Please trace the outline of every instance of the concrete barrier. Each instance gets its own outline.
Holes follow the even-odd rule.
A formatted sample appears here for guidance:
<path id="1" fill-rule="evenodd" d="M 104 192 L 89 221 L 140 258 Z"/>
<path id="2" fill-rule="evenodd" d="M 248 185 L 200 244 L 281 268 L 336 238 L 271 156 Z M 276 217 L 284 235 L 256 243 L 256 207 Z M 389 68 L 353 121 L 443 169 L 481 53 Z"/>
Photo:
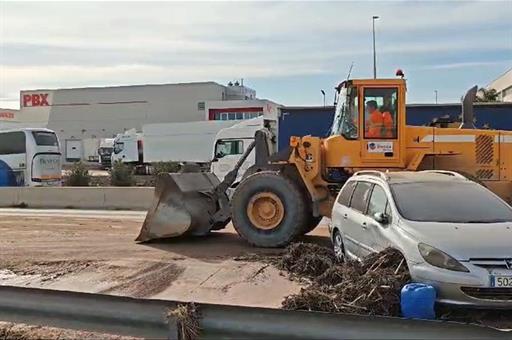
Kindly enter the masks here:
<path id="1" fill-rule="evenodd" d="M 82 209 L 107 209 L 130 210 L 147 210 L 152 202 L 154 191 L 154 187 L 18 187 L 8 187 L 6 188 L 0 188 L 0 207 L 11 207 L 22 206 L 32 208 L 44 208 L 65 209 L 69 208 Z"/>
<path id="2" fill-rule="evenodd" d="M 12 207 L 18 205 L 19 205 L 19 200 L 20 188 L 14 187 L 2 187 L 4 188 L 0 188 L 0 207 Z"/>
<path id="3" fill-rule="evenodd" d="M 104 193 L 105 197 L 104 205 L 105 209 L 115 209 L 138 210 L 148 210 L 153 199 L 154 191 L 154 187 L 105 187 Z"/>

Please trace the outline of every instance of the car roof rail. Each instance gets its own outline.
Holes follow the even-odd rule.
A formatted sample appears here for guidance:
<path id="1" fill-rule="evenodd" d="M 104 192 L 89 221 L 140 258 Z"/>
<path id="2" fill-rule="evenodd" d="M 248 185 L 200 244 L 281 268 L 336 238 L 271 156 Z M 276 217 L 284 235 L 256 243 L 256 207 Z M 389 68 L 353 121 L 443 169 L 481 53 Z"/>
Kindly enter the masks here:
<path id="1" fill-rule="evenodd" d="M 386 181 L 390 180 L 389 179 L 389 176 L 385 173 L 381 171 L 373 170 L 362 170 L 355 173 L 354 172 L 354 176 L 369 175 L 373 176 L 377 176 Z"/>
<path id="2" fill-rule="evenodd" d="M 426 173 L 441 174 L 456 177 L 462 179 L 467 179 L 467 177 L 466 177 L 461 174 L 457 172 L 445 170 L 423 170 L 422 173 Z"/>

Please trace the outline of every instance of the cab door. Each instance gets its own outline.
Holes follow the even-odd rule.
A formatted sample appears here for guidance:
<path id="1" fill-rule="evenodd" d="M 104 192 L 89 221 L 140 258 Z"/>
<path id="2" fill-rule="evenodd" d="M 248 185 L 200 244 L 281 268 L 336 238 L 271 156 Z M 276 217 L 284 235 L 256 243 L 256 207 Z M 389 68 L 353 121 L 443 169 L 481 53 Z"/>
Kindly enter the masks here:
<path id="1" fill-rule="evenodd" d="M 360 127 L 362 137 L 361 142 L 361 163 L 366 167 L 404 167 L 405 159 L 405 149 L 401 142 L 405 131 L 405 90 L 402 86 L 396 85 L 378 85 L 373 86 L 363 86 L 359 88 Z"/>

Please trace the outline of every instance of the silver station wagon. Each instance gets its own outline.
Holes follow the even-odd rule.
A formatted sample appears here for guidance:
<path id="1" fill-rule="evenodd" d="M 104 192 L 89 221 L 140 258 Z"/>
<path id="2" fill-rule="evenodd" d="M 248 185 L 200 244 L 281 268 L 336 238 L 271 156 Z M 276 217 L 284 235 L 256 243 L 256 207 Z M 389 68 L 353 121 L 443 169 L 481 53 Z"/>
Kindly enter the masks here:
<path id="1" fill-rule="evenodd" d="M 444 171 L 396 172 L 360 171 L 350 178 L 340 192 L 334 205 L 330 229 L 335 254 L 341 260 L 345 257 L 358 260 L 372 252 L 378 252 L 388 247 L 396 248 L 405 256 L 413 281 L 431 284 L 437 290 L 438 302 L 479 307 L 512 308 L 512 208 L 500 198 L 484 187 L 455 172 Z"/>

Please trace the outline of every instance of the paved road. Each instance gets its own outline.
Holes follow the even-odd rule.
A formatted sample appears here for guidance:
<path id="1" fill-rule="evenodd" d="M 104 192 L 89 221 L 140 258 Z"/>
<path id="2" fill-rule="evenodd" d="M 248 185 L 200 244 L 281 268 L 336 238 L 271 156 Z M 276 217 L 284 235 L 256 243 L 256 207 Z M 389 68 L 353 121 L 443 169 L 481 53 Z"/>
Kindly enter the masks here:
<path id="1" fill-rule="evenodd" d="M 300 287 L 298 283 L 290 281 L 275 268 L 265 263 L 253 260 L 255 254 L 259 256 L 276 254 L 276 250 L 252 248 L 236 234 L 231 227 L 221 232 L 216 232 L 207 237 L 183 239 L 179 238 L 163 242 L 140 244 L 134 243 L 146 212 L 124 211 L 61 210 L 0 209 L 0 284 L 94 292 L 142 297 L 149 297 L 204 302 L 218 302 L 244 305 L 278 307 L 285 296 L 298 291 Z M 317 228 L 314 236 L 307 236 L 308 241 L 328 243 L 326 228 Z"/>
<path id="2" fill-rule="evenodd" d="M 31 209 L 9 208 L 0 208 L 0 216 L 9 216 L 32 217 L 58 217 L 81 218 L 101 219 L 112 218 L 126 220 L 138 221 L 142 222 L 146 215 L 146 211 L 128 211 L 114 210 L 116 211 L 108 210 L 62 209 Z"/>

